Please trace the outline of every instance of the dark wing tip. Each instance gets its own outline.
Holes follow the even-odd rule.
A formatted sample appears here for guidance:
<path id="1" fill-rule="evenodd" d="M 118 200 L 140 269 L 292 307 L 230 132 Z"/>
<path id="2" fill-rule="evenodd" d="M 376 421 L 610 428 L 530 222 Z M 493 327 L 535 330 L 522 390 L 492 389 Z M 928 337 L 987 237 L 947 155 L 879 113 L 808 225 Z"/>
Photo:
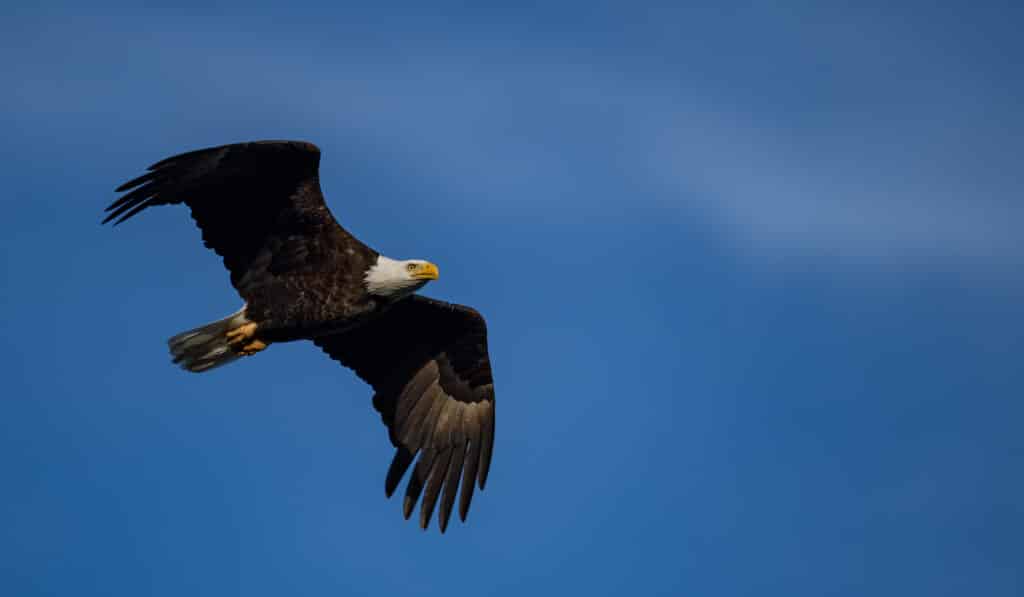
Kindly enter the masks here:
<path id="1" fill-rule="evenodd" d="M 116 218 L 115 226 L 135 215 L 147 207 L 154 204 L 153 198 L 146 193 L 146 187 L 139 187 L 141 188 L 123 197 L 104 210 L 110 213 L 102 220 L 101 225 L 106 223 Z"/>
<path id="2" fill-rule="evenodd" d="M 159 173 L 151 171 L 128 181 L 118 186 L 114 191 L 119 193 L 138 186 L 154 179 Z"/>
<path id="3" fill-rule="evenodd" d="M 422 528 L 427 528 L 436 506 L 442 485 L 446 477 L 451 457 L 452 452 L 451 448 L 446 448 L 438 454 L 431 466 L 425 492 L 421 501 L 420 524 Z"/>
<path id="4" fill-rule="evenodd" d="M 312 142 L 299 140 L 287 142 L 299 149 L 313 153 L 320 154 L 320 148 Z"/>
<path id="5" fill-rule="evenodd" d="M 480 403 L 486 410 L 481 414 L 480 429 L 480 440 L 479 487 L 482 491 L 485 487 L 491 463 L 493 447 L 495 426 L 495 413 L 493 400 L 487 400 Z"/>
<path id="6" fill-rule="evenodd" d="M 389 498 L 392 496 L 399 485 L 402 478 L 413 461 L 415 454 L 404 447 L 400 447 L 396 452 L 391 464 L 388 470 L 385 481 L 385 495 Z"/>
<path id="7" fill-rule="evenodd" d="M 444 482 L 444 486 L 443 493 L 440 504 L 439 517 L 439 524 L 442 535 L 445 532 L 450 518 L 456 495 L 460 477 L 464 464 L 465 449 L 466 447 L 464 441 L 457 441 L 452 449 L 453 451 Z"/>
<path id="8" fill-rule="evenodd" d="M 409 519 L 416 504 L 423 490 L 435 457 L 434 449 L 428 448 L 421 453 L 407 485 L 405 497 L 403 503 L 403 515 L 406 520 Z"/>

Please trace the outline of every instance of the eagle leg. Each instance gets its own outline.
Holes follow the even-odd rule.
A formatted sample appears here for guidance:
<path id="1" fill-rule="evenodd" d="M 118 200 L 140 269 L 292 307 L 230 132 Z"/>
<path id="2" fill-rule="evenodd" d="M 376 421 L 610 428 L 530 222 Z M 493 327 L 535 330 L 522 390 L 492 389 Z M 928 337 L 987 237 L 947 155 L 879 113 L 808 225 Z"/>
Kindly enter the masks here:
<path id="1" fill-rule="evenodd" d="M 229 345 L 234 352 L 243 356 L 249 356 L 263 350 L 267 347 L 267 343 L 260 340 L 255 337 L 257 327 L 256 323 L 250 322 L 228 331 L 226 337 Z"/>
<path id="2" fill-rule="evenodd" d="M 241 347 L 238 351 L 242 356 L 250 356 L 265 349 L 268 345 L 262 341 L 254 338 L 251 342 Z"/>

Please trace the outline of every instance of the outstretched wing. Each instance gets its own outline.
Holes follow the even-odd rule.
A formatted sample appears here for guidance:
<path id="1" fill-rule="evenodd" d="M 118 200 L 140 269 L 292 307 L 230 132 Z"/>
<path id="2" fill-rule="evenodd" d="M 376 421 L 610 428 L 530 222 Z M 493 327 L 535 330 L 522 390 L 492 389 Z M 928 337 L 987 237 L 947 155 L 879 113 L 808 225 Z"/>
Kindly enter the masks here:
<path id="1" fill-rule="evenodd" d="M 446 528 L 462 476 L 459 515 L 465 522 L 476 483 L 483 490 L 491 461 L 495 424 L 493 381 L 487 349 L 486 328 L 483 318 L 473 309 L 414 295 L 395 304 L 383 315 L 346 333 L 318 338 L 313 341 L 335 360 L 352 369 L 375 389 L 374 406 L 380 412 L 396 451 L 385 480 L 386 496 L 391 496 L 418 453 L 419 457 L 407 485 L 403 508 L 404 517 L 408 518 L 421 494 L 420 526 L 425 530 L 440 495 L 439 524 L 442 534 Z"/>
<path id="2" fill-rule="evenodd" d="M 318 178 L 320 150 L 311 143 L 292 141 L 258 141 L 221 146 L 193 151 L 170 157 L 150 166 L 147 173 L 118 187 L 117 192 L 129 191 L 105 209 L 109 213 L 102 223 L 114 220 L 115 226 L 150 206 L 184 203 L 191 208 L 192 216 L 202 231 L 204 244 L 222 256 L 234 286 L 245 296 L 245 287 L 257 284 L 257 278 L 275 270 L 288 271 L 314 267 L 319 263 L 338 255 L 338 247 L 356 247 L 371 252 L 337 223 L 325 205 Z"/>

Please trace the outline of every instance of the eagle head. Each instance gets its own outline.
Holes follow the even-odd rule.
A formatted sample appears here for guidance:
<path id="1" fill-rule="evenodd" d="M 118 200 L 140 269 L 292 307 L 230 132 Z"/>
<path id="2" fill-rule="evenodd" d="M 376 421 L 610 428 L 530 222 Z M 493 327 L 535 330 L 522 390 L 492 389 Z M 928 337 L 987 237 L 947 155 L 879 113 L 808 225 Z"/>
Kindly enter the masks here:
<path id="1" fill-rule="evenodd" d="M 401 298 L 418 290 L 430 281 L 438 279 L 440 271 L 436 265 L 428 261 L 416 259 L 408 260 L 396 260 L 380 255 L 375 263 L 366 272 L 364 279 L 367 291 L 372 294 L 394 299 Z"/>

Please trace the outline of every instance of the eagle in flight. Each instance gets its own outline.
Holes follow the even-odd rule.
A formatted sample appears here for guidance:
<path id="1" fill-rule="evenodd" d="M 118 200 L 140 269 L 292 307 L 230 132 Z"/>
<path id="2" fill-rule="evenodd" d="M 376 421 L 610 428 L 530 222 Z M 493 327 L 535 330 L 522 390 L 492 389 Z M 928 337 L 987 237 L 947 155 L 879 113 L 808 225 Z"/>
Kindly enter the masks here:
<path id="1" fill-rule="evenodd" d="M 407 519 L 420 501 L 420 526 L 426 529 L 440 497 L 439 528 L 444 533 L 458 493 L 460 518 L 465 521 L 476 485 L 484 489 L 490 467 L 495 427 L 494 393 L 484 318 L 474 309 L 413 294 L 440 274 L 437 266 L 425 260 L 394 260 L 369 247 L 339 225 L 327 207 L 319 185 L 320 150 L 313 144 L 295 141 L 257 141 L 196 150 L 164 159 L 115 190 L 122 195 L 106 209 L 105 223 L 119 224 L 151 206 L 185 203 L 202 233 L 204 244 L 222 257 L 232 284 L 246 304 L 225 318 L 173 336 L 168 342 L 174 363 L 191 372 L 203 372 L 262 351 L 274 343 L 309 340 L 373 387 L 373 405 L 380 414 L 396 450 L 385 478 L 385 493 L 389 498 L 415 460 L 406 488 L 402 512 Z"/>

